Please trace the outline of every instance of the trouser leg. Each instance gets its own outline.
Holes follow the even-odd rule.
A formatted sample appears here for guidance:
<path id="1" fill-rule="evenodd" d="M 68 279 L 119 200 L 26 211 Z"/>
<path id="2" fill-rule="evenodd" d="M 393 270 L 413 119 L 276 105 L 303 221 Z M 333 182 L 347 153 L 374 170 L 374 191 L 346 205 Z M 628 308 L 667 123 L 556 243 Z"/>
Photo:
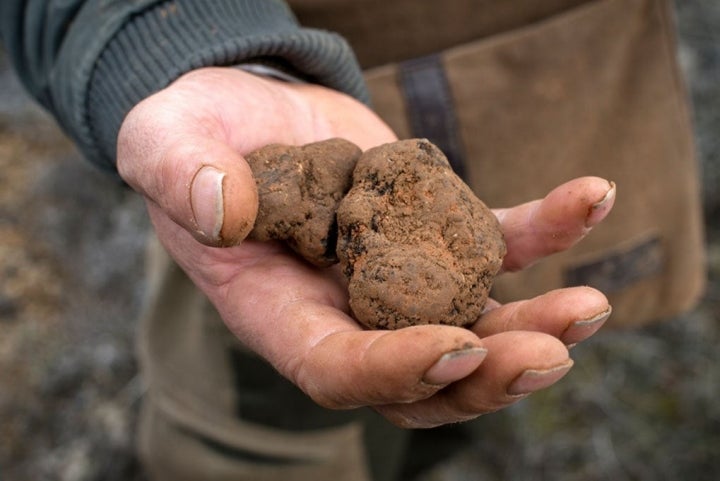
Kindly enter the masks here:
<path id="1" fill-rule="evenodd" d="M 139 331 L 139 350 L 142 372 L 148 388 L 142 411 L 139 443 L 141 457 L 153 480 L 193 480 L 214 481 L 251 479 L 256 481 L 306 479 L 314 480 L 389 481 L 396 479 L 408 433 L 392 426 L 369 408 L 349 411 L 331 411 L 317 406 L 295 386 L 283 378 L 263 360 L 247 350 L 229 333 L 211 305 L 153 239 L 149 251 L 148 301 Z"/>

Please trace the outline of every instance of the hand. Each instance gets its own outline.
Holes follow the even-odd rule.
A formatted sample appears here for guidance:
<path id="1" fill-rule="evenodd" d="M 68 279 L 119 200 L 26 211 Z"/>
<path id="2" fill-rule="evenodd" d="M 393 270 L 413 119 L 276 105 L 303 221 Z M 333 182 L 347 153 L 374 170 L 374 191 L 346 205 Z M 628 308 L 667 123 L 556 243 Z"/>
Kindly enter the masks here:
<path id="1" fill-rule="evenodd" d="M 595 289 L 575 288 L 553 291 L 539 297 L 502 306 L 491 301 L 487 311 L 472 329 L 432 325 L 392 331 L 364 331 L 349 315 L 346 285 L 338 269 L 314 269 L 279 244 L 242 241 L 251 228 L 258 206 L 253 176 L 242 155 L 269 143 L 301 144 L 341 136 L 365 148 L 395 140 L 391 130 L 363 105 L 339 93 L 318 86 L 289 84 L 260 78 L 235 69 L 212 68 L 189 73 L 164 90 L 138 104 L 126 118 L 118 137 L 118 168 L 125 181 L 144 196 L 159 239 L 195 283 L 209 297 L 232 332 L 323 406 L 340 409 L 371 405 L 399 426 L 426 427 L 465 420 L 505 407 L 532 392 L 557 382 L 572 366 L 566 345 L 580 342 L 595 332 L 611 312 L 606 298 Z M 572 246 L 606 215 L 614 203 L 614 186 L 599 178 L 581 178 L 557 188 L 543 200 L 497 211 L 508 245 L 505 270 L 518 270 L 545 256 Z"/>

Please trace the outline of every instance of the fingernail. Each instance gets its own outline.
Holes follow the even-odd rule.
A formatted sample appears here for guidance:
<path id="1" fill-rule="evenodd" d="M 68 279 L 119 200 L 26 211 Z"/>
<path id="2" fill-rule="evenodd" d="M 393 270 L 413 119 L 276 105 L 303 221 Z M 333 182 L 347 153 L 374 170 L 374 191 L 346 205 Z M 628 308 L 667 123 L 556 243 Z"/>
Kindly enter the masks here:
<path id="1" fill-rule="evenodd" d="M 476 347 L 452 351 L 445 354 L 426 372 L 423 378 L 423 382 L 433 385 L 445 385 L 463 378 L 473 372 L 487 355 L 487 349 Z"/>
<path id="2" fill-rule="evenodd" d="M 224 218 L 223 181 L 225 174 L 214 167 L 210 166 L 203 166 L 196 174 L 192 182 L 190 195 L 192 210 L 195 222 L 200 233 L 209 239 L 214 240 L 219 240 Z"/>
<path id="3" fill-rule="evenodd" d="M 600 328 L 608 319 L 610 317 L 612 310 L 610 305 L 606 310 L 592 317 L 574 322 L 570 325 L 560 337 L 561 341 L 567 345 L 577 343 L 583 340 Z"/>
<path id="4" fill-rule="evenodd" d="M 610 187 L 603 198 L 599 201 L 591 206 L 586 217 L 586 227 L 592 227 L 596 225 L 606 216 L 608 211 L 612 206 L 614 202 L 616 194 L 616 183 L 609 181 Z"/>
<path id="5" fill-rule="evenodd" d="M 568 359 L 567 361 L 557 366 L 547 369 L 537 370 L 533 369 L 529 369 L 525 371 L 512 382 L 507 389 L 507 393 L 512 396 L 518 396 L 525 395 L 550 386 L 564 376 L 570 369 L 573 365 L 572 359 Z"/>

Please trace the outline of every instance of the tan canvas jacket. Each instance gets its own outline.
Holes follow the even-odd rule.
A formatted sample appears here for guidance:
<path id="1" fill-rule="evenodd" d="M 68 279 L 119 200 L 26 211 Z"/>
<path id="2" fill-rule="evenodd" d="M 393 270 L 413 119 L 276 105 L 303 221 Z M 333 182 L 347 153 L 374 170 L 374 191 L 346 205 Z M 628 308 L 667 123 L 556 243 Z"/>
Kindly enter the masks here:
<path id="1" fill-rule="evenodd" d="M 670 5 L 664 0 L 476 0 L 356 0 L 292 0 L 291 4 L 305 25 L 336 30 L 348 38 L 365 68 L 374 107 L 401 137 L 434 136 L 478 195 L 491 207 L 505 207 L 538 198 L 565 181 L 579 176 L 598 175 L 617 182 L 618 196 L 612 215 L 571 251 L 554 256 L 525 271 L 502 276 L 493 293 L 501 301 L 525 298 L 562 286 L 589 284 L 604 290 L 614 308 L 611 325 L 631 326 L 667 318 L 688 309 L 700 295 L 704 281 L 703 248 L 697 171 L 685 92 L 678 70 Z M 360 425 L 349 424 L 305 434 L 289 434 L 238 419 L 235 369 L 227 352 L 242 347 L 226 330 L 212 308 L 180 270 L 155 246 L 151 267 L 153 292 L 140 333 L 140 353 L 149 390 L 145 411 L 143 450 L 148 464 L 169 479 L 205 479 L 208 472 L 225 474 L 211 479 L 368 479 Z M 309 461 L 298 474 L 267 465 L 260 470 L 240 460 L 218 459 L 199 439 L 270 458 L 281 456 Z"/>

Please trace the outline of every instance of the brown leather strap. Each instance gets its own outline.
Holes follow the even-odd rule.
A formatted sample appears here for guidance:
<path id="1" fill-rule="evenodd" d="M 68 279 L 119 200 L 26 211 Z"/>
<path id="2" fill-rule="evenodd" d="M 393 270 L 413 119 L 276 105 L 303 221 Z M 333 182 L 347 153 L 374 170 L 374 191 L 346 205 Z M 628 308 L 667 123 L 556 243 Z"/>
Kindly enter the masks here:
<path id="1" fill-rule="evenodd" d="M 408 111 L 410 125 L 413 137 L 426 138 L 440 148 L 446 155 L 453 169 L 461 178 L 466 179 L 465 158 L 458 131 L 457 120 L 449 85 L 440 55 L 431 55 L 406 61 L 399 65 L 399 77 Z"/>

